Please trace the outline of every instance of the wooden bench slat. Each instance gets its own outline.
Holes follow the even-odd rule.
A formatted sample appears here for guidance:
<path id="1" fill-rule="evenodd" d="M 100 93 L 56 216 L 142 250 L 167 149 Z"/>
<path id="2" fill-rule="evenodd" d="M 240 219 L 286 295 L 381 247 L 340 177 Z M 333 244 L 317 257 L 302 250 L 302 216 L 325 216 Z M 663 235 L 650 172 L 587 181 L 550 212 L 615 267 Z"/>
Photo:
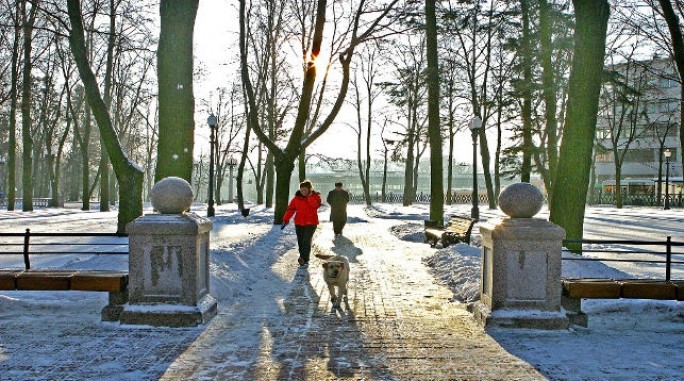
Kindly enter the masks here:
<path id="1" fill-rule="evenodd" d="M 682 281 L 672 281 L 672 283 L 676 286 L 677 290 L 677 301 L 684 301 L 684 280 L 680 280 Z"/>
<path id="2" fill-rule="evenodd" d="M 642 299 L 671 300 L 677 300 L 677 286 L 669 282 L 662 281 L 634 280 L 621 282 L 621 298 Z"/>
<path id="3" fill-rule="evenodd" d="M 49 290 L 53 291 L 70 290 L 71 278 L 76 272 L 72 270 L 27 270 L 18 274 L 16 278 L 16 290 Z"/>
<path id="4" fill-rule="evenodd" d="M 128 279 L 128 275 L 126 272 L 114 271 L 100 271 L 93 270 L 89 271 L 80 271 L 71 278 L 71 290 L 88 291 L 97 291 L 120 292 L 126 289 Z"/>
<path id="5" fill-rule="evenodd" d="M 426 221 L 424 233 L 425 235 L 425 242 L 429 242 L 431 246 L 435 246 L 441 240 L 443 247 L 448 247 L 451 243 L 460 242 L 470 243 L 470 236 L 475 220 L 462 216 L 451 216 L 448 220 L 447 225 L 441 228 L 435 225 L 434 221 Z"/>
<path id="6" fill-rule="evenodd" d="M 24 270 L 4 270 L 0 272 L 0 290 L 16 290 L 16 275 Z"/>
<path id="7" fill-rule="evenodd" d="M 562 280 L 563 290 L 563 295 L 572 298 L 585 298 L 608 299 L 618 299 L 621 295 L 621 287 L 619 283 L 611 279 L 579 279 L 575 280 L 571 279 Z"/>

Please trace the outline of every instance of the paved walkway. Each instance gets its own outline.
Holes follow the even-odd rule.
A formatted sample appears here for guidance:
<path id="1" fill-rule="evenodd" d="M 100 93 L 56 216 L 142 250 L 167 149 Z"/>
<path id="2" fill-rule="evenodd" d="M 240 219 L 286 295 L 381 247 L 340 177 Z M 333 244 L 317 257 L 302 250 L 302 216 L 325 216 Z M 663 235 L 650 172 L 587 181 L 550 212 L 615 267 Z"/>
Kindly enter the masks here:
<path id="1" fill-rule="evenodd" d="M 385 229 L 377 229 L 388 233 L 370 237 L 365 224 L 348 224 L 343 237 L 333 241 L 331 227 L 324 224 L 315 240 L 314 251 L 347 255 L 352 263 L 348 302 L 339 309 L 332 308 L 317 258 L 308 269 L 297 269 L 289 292 L 278 309 L 253 313 L 254 305 L 250 303 L 237 308 L 224 309 L 198 341 L 174 362 L 162 378 L 168 380 L 205 379 L 284 380 L 335 380 L 339 379 L 368 380 L 532 380 L 545 378 L 528 364 L 508 353 L 471 321 L 471 317 L 463 307 L 447 302 L 452 295 L 446 288 L 434 284 L 434 279 L 421 262 L 422 257 L 429 254 L 428 246 L 399 241 Z M 258 338 L 252 347 L 231 347 L 231 338 L 243 336 L 237 330 L 252 329 Z M 276 267 L 292 269 L 297 253 L 292 249 Z M 396 255 L 399 245 L 416 245 L 415 256 Z"/>

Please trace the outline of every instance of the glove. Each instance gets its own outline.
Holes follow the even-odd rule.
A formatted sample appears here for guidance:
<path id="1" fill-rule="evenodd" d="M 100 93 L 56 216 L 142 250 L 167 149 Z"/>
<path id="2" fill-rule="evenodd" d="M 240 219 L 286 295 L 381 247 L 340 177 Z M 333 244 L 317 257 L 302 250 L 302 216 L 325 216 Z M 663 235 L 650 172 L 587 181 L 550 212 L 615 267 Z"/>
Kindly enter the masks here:
<path id="1" fill-rule="evenodd" d="M 282 223 L 281 228 L 281 230 L 285 229 L 285 227 L 289 224 L 286 222 L 284 223 Z"/>

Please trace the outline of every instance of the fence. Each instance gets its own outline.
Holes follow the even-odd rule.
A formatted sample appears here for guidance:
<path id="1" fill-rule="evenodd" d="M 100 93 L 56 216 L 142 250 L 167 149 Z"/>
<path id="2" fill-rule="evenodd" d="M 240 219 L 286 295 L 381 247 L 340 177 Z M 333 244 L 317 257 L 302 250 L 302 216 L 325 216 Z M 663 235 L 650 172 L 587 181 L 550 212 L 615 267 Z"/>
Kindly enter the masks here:
<path id="1" fill-rule="evenodd" d="M 670 282 L 672 275 L 672 267 L 675 265 L 684 265 L 684 251 L 678 248 L 684 247 L 684 242 L 673 242 L 669 235 L 665 241 L 621 240 L 590 240 L 586 239 L 576 240 L 563 240 L 563 246 L 566 247 L 570 244 L 582 244 L 582 256 L 572 257 L 565 256 L 562 260 L 571 261 L 589 261 L 612 262 L 621 262 L 643 264 L 648 266 L 657 265 L 664 265 L 664 279 Z M 593 245 L 586 248 L 585 245 Z M 564 249 L 565 252 L 571 252 L 568 250 Z"/>
<path id="2" fill-rule="evenodd" d="M 664 194 L 660 199 L 656 196 L 648 195 L 622 195 L 621 197 L 623 205 L 650 206 L 663 206 L 665 197 Z M 587 196 L 587 203 L 591 205 L 602 204 L 616 204 L 616 196 L 612 194 L 607 195 L 599 193 L 597 194 Z M 669 205 L 672 207 L 683 207 L 683 198 L 681 194 L 669 195 Z"/>
<path id="3" fill-rule="evenodd" d="M 56 206 L 52 198 L 33 198 L 33 207 L 64 207 L 64 198 L 60 196 L 57 200 Z M 15 208 L 19 209 L 22 208 L 23 202 L 23 198 L 15 198 Z M 7 206 L 7 199 L 4 197 L 0 197 L 0 206 Z"/>
<path id="4" fill-rule="evenodd" d="M 31 266 L 29 255 L 63 255 L 67 254 L 112 255 L 129 255 L 128 244 L 127 234 L 109 233 L 31 233 L 29 228 L 25 233 L 0 233 L 2 240 L 0 243 L 0 255 L 23 255 L 25 269 L 29 270 Z M 84 242 L 83 239 L 89 237 L 103 237 L 118 238 L 117 242 L 111 241 Z M 8 243 L 3 237 L 9 237 Z M 71 238 L 67 241 L 63 238 Z M 18 242 L 10 242 L 14 239 Z"/>
<path id="5" fill-rule="evenodd" d="M 472 204 L 472 195 L 468 194 L 468 195 L 454 193 L 452 196 L 452 203 L 457 204 Z M 403 202 L 403 194 L 386 193 L 384 202 L 393 203 L 399 203 Z M 429 203 L 431 199 L 431 195 L 428 193 L 420 193 L 415 196 L 414 202 L 419 203 Z M 365 198 L 364 194 L 350 194 L 350 202 L 359 203 L 365 202 Z M 383 201 L 381 194 L 377 193 L 375 195 L 371 195 L 371 200 L 378 203 Z M 488 198 L 486 194 L 479 194 L 479 203 L 488 204 Z"/>

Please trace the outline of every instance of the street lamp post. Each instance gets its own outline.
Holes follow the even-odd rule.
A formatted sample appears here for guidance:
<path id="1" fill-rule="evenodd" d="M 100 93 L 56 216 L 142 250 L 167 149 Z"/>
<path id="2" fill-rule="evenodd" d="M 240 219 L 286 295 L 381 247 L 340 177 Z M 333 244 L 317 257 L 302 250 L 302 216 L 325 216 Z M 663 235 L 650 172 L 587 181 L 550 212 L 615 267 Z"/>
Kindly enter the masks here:
<path id="1" fill-rule="evenodd" d="M 670 208 L 669 195 L 669 171 L 670 163 L 669 161 L 672 154 L 672 151 L 668 148 L 667 148 L 664 153 L 666 160 L 666 176 L 665 193 L 664 210 L 669 210 Z"/>
<path id="2" fill-rule="evenodd" d="M 210 143 L 210 156 L 209 175 L 208 198 L 208 203 L 207 216 L 211 217 L 215 216 L 214 201 L 214 197 L 213 193 L 214 189 L 214 155 L 215 135 L 215 131 L 217 127 L 217 118 L 213 113 L 208 117 L 207 122 L 211 130 Z"/>
<path id="3" fill-rule="evenodd" d="M 471 120 L 469 126 L 471 132 L 473 144 L 473 178 L 472 201 L 471 218 L 475 220 L 479 220 L 479 197 L 477 177 L 477 140 L 479 136 L 480 131 L 482 127 L 482 121 L 478 116 L 474 116 Z"/>
<path id="4" fill-rule="evenodd" d="M 234 202 L 233 191 L 233 174 L 234 168 L 237 164 L 237 160 L 232 156 L 230 156 L 228 160 L 229 172 L 229 181 L 228 198 L 230 203 Z"/>

